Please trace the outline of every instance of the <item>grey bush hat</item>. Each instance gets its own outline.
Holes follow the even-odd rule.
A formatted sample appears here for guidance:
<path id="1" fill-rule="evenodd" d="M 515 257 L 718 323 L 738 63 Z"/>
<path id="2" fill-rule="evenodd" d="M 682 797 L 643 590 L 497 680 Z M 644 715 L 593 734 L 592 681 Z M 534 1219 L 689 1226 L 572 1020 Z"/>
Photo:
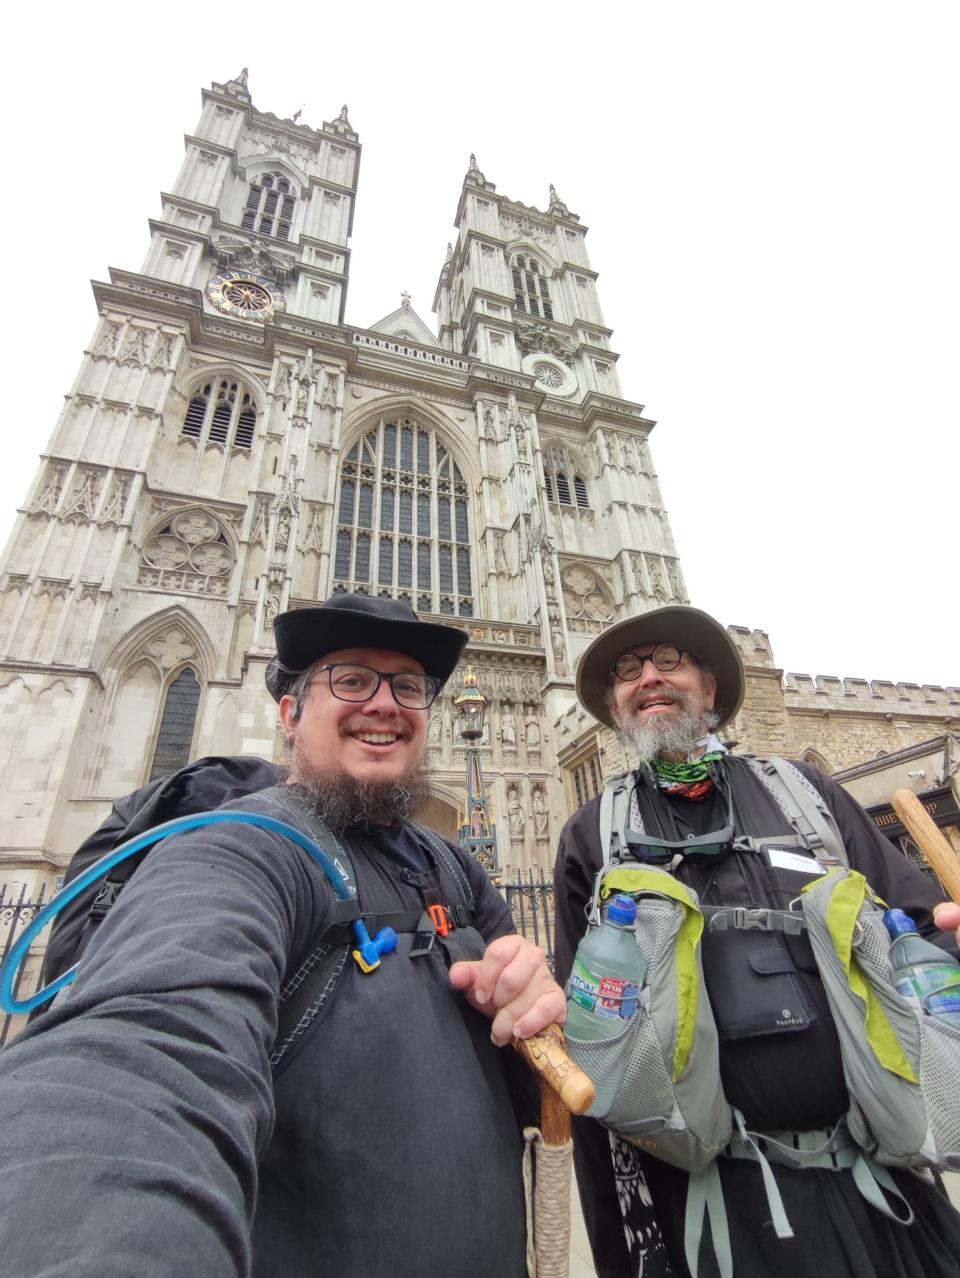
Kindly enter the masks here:
<path id="1" fill-rule="evenodd" d="M 732 719 L 742 705 L 745 689 L 745 672 L 740 654 L 724 627 L 705 612 L 688 606 L 667 606 L 626 619 L 609 628 L 596 638 L 581 656 L 576 673 L 576 693 L 583 706 L 600 721 L 610 727 L 615 728 L 606 699 L 611 667 L 621 654 L 638 646 L 661 643 L 673 643 L 693 653 L 714 676 L 717 686 L 714 709 L 720 714 L 720 726 Z"/>
<path id="2" fill-rule="evenodd" d="M 268 665 L 265 675 L 266 686 L 275 700 L 279 700 L 295 677 L 327 653 L 353 647 L 395 650 L 415 658 L 428 673 L 444 684 L 454 670 L 469 639 L 468 633 L 459 627 L 420 621 L 407 600 L 339 592 L 317 607 L 292 610 L 278 615 L 273 623 L 278 657 Z"/>

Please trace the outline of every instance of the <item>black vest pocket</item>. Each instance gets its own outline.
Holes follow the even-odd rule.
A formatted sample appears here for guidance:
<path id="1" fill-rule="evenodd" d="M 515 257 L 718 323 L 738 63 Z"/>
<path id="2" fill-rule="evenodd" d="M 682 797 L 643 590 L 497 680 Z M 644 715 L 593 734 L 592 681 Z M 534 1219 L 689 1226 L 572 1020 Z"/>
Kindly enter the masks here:
<path id="1" fill-rule="evenodd" d="M 808 999 L 791 954 L 779 934 L 754 931 L 728 931 L 710 938 L 712 942 L 704 951 L 704 976 L 721 1040 L 728 1041 L 805 1030 L 817 1020 L 816 1011 Z"/>

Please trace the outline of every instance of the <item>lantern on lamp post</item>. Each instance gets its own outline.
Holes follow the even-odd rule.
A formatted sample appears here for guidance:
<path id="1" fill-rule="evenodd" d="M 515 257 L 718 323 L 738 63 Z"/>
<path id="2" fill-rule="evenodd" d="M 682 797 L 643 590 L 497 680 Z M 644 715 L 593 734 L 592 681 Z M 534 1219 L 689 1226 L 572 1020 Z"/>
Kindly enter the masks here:
<path id="1" fill-rule="evenodd" d="M 471 665 L 467 670 L 461 690 L 453 700 L 459 734 L 466 745 L 466 782 L 463 800 L 458 816 L 458 841 L 492 876 L 499 873 L 492 801 L 486 791 L 478 747 L 483 734 L 487 700 L 478 687 L 475 671 Z"/>

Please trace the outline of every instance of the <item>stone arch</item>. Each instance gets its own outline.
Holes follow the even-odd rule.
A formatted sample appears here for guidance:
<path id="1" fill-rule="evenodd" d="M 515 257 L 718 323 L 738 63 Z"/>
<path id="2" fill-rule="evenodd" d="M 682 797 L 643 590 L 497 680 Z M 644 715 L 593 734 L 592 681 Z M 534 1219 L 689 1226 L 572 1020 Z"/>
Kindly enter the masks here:
<path id="1" fill-rule="evenodd" d="M 174 605 L 139 624 L 116 644 L 104 662 L 104 691 L 93 748 L 89 752 L 92 763 L 86 786 L 89 792 L 111 800 L 138 787 L 147 780 L 169 689 L 185 669 L 190 669 L 200 688 L 193 723 L 193 740 L 201 721 L 204 690 L 216 666 L 213 646 L 202 628 L 184 608 Z"/>
<path id="2" fill-rule="evenodd" d="M 309 180 L 305 173 L 280 152 L 265 152 L 249 157 L 240 163 L 244 182 L 250 184 L 266 173 L 280 170 L 293 182 L 297 184 L 296 198 L 301 199 L 307 196 L 310 184 Z"/>
<path id="3" fill-rule="evenodd" d="M 452 842 L 457 842 L 457 808 L 458 792 L 447 786 L 431 782 L 429 798 L 422 809 L 414 819 Z"/>
<path id="4" fill-rule="evenodd" d="M 220 378 L 236 380 L 243 383 L 253 396 L 259 417 L 265 411 L 267 390 L 262 380 L 247 368 L 229 361 L 218 361 L 193 368 L 178 379 L 178 392 L 185 404 L 204 383 Z"/>
<path id="5" fill-rule="evenodd" d="M 479 467 L 479 456 L 474 456 L 475 451 L 466 433 L 433 405 L 413 395 L 397 395 L 380 398 L 349 413 L 345 411 L 342 424 L 340 446 L 341 456 L 345 456 L 364 433 L 377 425 L 381 419 L 395 415 L 414 417 L 433 429 L 456 461 L 472 491 L 476 490 L 482 478 Z"/>
<path id="6" fill-rule="evenodd" d="M 505 249 L 508 263 L 512 263 L 513 259 L 518 255 L 532 257 L 538 261 L 546 270 L 548 277 L 555 276 L 560 266 L 552 255 L 542 246 L 527 238 L 520 238 L 508 242 Z"/>
<path id="7" fill-rule="evenodd" d="M 811 764 L 827 775 L 831 774 L 833 770 L 832 766 L 820 752 L 813 748 L 809 747 L 803 751 L 801 758 L 803 762 Z"/>
<path id="8" fill-rule="evenodd" d="M 142 539 L 135 583 L 150 589 L 181 591 L 223 598 L 227 595 L 238 553 L 236 538 L 228 523 L 207 507 L 197 504 L 170 511 L 152 520 Z"/>

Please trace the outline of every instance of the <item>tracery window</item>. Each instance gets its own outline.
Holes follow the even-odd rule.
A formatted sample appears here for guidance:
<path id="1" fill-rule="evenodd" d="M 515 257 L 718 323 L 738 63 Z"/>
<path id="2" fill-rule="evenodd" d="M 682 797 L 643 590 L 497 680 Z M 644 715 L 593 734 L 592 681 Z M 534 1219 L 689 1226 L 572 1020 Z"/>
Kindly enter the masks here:
<path id="1" fill-rule="evenodd" d="M 547 280 L 539 263 L 533 257 L 524 255 L 515 255 L 511 262 L 515 307 L 519 311 L 550 320 L 554 319 Z"/>
<path id="2" fill-rule="evenodd" d="M 407 598 L 417 611 L 470 617 L 474 615 L 469 499 L 466 482 L 456 462 L 434 431 L 411 419 L 384 420 L 362 437 L 347 454 L 341 470 L 337 507 L 338 519 L 334 558 L 336 590 L 356 590 Z"/>
<path id="3" fill-rule="evenodd" d="M 281 172 L 265 173 L 255 182 L 251 183 L 241 223 L 243 229 L 285 240 L 289 239 L 295 210 L 296 198 L 289 180 Z"/>
<path id="4" fill-rule="evenodd" d="M 200 685 L 195 673 L 190 667 L 184 667 L 168 686 L 157 735 L 153 761 L 149 778 L 150 781 L 173 773 L 186 764 L 190 758 L 200 694 Z"/>
<path id="5" fill-rule="evenodd" d="M 137 580 L 138 584 L 148 588 L 220 596 L 226 596 L 234 560 L 233 550 L 223 529 L 214 516 L 203 510 L 187 510 L 179 513 L 160 525 L 147 539 L 142 551 Z"/>
<path id="6" fill-rule="evenodd" d="M 584 804 L 600 793 L 602 776 L 598 752 L 594 751 L 569 768 L 568 770 L 575 801 L 575 809 L 579 809 Z"/>
<path id="7" fill-rule="evenodd" d="M 582 474 L 571 465 L 572 461 L 562 449 L 554 447 L 545 452 L 543 465 L 545 490 L 549 501 L 563 505 L 574 505 L 582 509 L 589 509 L 589 500 L 586 482 Z"/>
<path id="8" fill-rule="evenodd" d="M 185 413 L 181 434 L 199 441 L 222 444 L 250 450 L 254 439 L 257 417 L 255 402 L 250 391 L 239 381 L 224 378 L 217 381 L 210 381 L 195 391 Z"/>

